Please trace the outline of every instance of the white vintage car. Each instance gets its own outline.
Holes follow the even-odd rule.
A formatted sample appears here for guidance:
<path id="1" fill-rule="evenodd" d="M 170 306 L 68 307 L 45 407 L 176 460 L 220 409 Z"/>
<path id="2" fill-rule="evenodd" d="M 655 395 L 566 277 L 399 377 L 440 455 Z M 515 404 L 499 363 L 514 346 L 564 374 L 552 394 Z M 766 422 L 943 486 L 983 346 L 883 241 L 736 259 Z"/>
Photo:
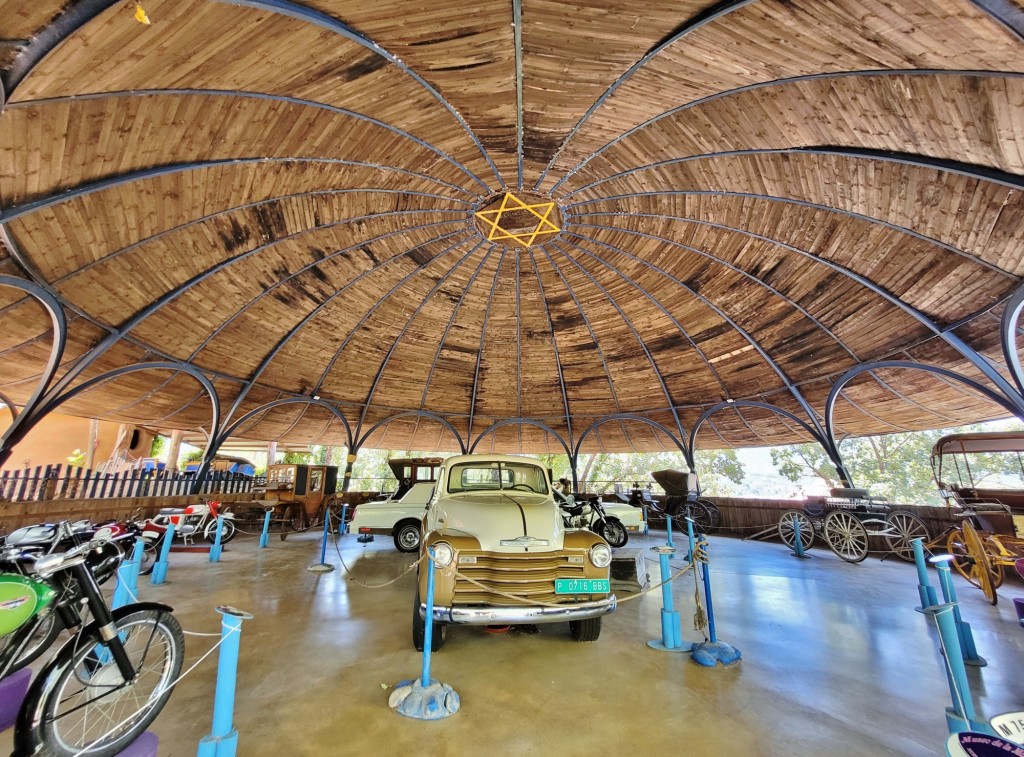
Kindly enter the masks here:
<path id="1" fill-rule="evenodd" d="M 533 459 L 506 455 L 468 455 L 448 458 L 440 469 L 433 496 L 427 506 L 421 555 L 429 549 L 436 563 L 431 649 L 442 647 L 447 624 L 488 625 L 535 624 L 568 621 L 573 639 L 594 642 L 600 635 L 602 617 L 614 611 L 617 599 L 610 592 L 611 547 L 600 536 L 586 529 L 567 529 L 555 500 L 547 470 Z M 428 562 L 421 562 L 413 612 L 413 643 L 421 651 L 425 642 Z"/>
<path id="2" fill-rule="evenodd" d="M 399 482 L 398 488 L 390 497 L 361 504 L 357 507 L 348 528 L 350 533 L 387 535 L 392 537 L 398 550 L 405 552 L 416 552 L 420 545 L 421 526 L 427 504 L 434 489 L 434 481 L 442 458 L 389 459 L 389 464 Z"/>

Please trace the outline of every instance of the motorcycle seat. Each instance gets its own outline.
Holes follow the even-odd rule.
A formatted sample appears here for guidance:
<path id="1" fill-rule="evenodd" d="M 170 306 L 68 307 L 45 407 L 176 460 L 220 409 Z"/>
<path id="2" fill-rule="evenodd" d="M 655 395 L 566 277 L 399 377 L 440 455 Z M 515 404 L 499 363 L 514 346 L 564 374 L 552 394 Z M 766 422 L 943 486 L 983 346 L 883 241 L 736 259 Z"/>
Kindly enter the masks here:
<path id="1" fill-rule="evenodd" d="M 179 508 L 170 507 L 166 508 L 162 508 L 158 511 L 158 515 L 164 516 L 177 515 L 181 515 L 185 514 L 185 508 Z"/>

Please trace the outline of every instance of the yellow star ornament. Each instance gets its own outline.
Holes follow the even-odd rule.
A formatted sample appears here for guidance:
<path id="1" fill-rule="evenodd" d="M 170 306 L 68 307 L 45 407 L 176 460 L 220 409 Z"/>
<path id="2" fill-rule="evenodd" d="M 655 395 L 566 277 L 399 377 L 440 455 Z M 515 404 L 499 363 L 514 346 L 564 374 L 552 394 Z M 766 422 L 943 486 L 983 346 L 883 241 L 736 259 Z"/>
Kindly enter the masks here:
<path id="1" fill-rule="evenodd" d="M 531 247 L 538 236 L 558 233 L 561 229 L 548 219 L 554 208 L 554 202 L 545 202 L 533 204 L 526 204 L 510 192 L 506 192 L 499 207 L 495 210 L 479 211 L 474 214 L 489 230 L 487 236 L 488 241 L 512 240 L 525 247 Z"/>

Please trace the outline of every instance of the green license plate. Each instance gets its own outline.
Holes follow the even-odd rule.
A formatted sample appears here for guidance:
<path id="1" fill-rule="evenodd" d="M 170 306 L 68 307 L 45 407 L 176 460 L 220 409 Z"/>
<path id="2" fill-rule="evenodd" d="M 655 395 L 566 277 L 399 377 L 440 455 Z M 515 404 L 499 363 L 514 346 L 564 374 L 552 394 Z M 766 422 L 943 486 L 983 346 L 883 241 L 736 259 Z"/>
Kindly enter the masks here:
<path id="1" fill-rule="evenodd" d="M 555 578 L 555 594 L 585 594 L 606 593 L 610 593 L 610 579 Z"/>

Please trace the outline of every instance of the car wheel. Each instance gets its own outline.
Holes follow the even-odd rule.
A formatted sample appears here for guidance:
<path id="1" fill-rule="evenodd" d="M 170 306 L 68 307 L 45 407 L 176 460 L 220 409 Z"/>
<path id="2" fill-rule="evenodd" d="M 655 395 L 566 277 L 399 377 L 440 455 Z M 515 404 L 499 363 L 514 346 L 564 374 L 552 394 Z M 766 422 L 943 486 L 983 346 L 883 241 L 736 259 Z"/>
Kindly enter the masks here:
<path id="1" fill-rule="evenodd" d="M 422 652 L 424 647 L 426 622 L 420 616 L 419 608 L 421 603 L 418 588 L 414 596 L 412 631 L 413 643 L 416 651 Z M 431 652 L 437 652 L 442 648 L 446 635 L 446 624 L 434 622 L 432 631 Z"/>
<path id="2" fill-rule="evenodd" d="M 394 542 L 397 549 L 402 552 L 409 553 L 418 551 L 420 544 L 420 524 L 415 521 L 404 521 L 399 523 L 394 532 Z"/>
<path id="3" fill-rule="evenodd" d="M 601 631 L 602 621 L 602 617 L 597 617 L 574 621 L 570 621 L 569 625 L 571 634 L 574 640 L 581 642 L 590 642 L 598 640 Z"/>

